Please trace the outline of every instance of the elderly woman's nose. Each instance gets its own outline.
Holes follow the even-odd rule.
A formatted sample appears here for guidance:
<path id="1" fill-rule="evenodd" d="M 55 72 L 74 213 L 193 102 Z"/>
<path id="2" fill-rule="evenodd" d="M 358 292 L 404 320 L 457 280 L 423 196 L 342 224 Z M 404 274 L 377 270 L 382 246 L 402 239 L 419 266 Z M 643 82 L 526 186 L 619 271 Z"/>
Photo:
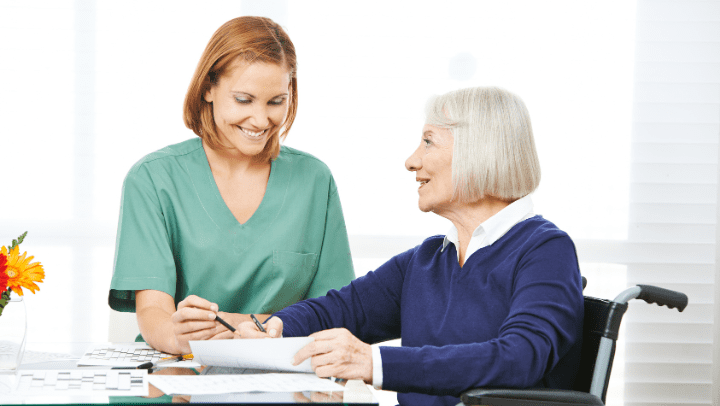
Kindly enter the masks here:
<path id="1" fill-rule="evenodd" d="M 409 171 L 415 171 L 419 170 L 422 166 L 422 161 L 419 154 L 420 148 L 419 146 L 414 153 L 406 160 L 405 165 L 406 169 Z"/>

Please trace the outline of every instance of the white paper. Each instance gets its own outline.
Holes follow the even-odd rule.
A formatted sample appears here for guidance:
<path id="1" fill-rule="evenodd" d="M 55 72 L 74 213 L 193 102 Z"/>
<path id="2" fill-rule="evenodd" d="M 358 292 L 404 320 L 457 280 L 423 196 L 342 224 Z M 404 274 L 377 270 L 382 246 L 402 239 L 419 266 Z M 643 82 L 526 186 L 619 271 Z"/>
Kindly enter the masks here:
<path id="1" fill-rule="evenodd" d="M 197 395 L 192 395 L 189 403 L 228 404 L 226 403 L 237 404 L 254 404 L 258 403 L 263 404 L 294 404 L 299 402 L 296 399 L 296 392 L 246 392 L 242 393 L 209 394 Z M 313 392 L 301 392 L 305 397 L 309 398 Z"/>
<path id="2" fill-rule="evenodd" d="M 149 382 L 157 388 L 169 395 L 206 395 L 247 392 L 290 392 L 319 391 L 323 392 L 334 391 L 344 391 L 345 387 L 328 379 L 320 378 L 313 374 L 297 373 L 274 373 L 268 374 L 216 375 L 195 376 L 179 375 L 148 375 Z"/>
<path id="3" fill-rule="evenodd" d="M 105 344 L 94 344 L 89 347 L 81 359 L 77 363 L 78 366 L 106 366 L 131 367 L 140 365 L 147 362 L 156 362 L 162 358 L 174 356 L 154 349 L 145 343 L 135 343 L 113 344 L 107 343 Z M 168 367 L 197 368 L 203 365 L 195 361 L 185 360 L 186 361 L 160 363 L 157 368 Z"/>
<path id="4" fill-rule="evenodd" d="M 148 396 L 147 370 L 120 370 L 88 369 L 84 370 L 70 369 L 68 370 L 20 370 L 14 378 L 13 390 L 11 394 L 17 396 L 95 396 L 99 395 L 108 396 Z"/>
<path id="5" fill-rule="evenodd" d="M 296 366 L 292 366 L 292 359 L 299 350 L 315 339 L 310 337 L 293 337 L 289 338 L 253 339 L 189 341 L 195 361 L 205 365 L 240 368 L 262 369 L 280 371 L 313 373 L 311 362 L 309 358 Z"/>

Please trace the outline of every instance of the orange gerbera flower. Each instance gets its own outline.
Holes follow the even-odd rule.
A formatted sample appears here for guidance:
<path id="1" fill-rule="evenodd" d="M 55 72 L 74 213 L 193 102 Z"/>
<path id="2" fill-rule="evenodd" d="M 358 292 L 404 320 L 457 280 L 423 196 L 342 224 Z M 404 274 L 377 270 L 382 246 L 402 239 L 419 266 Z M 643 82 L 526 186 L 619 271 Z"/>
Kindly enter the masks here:
<path id="1" fill-rule="evenodd" d="M 19 246 L 14 247 L 8 254 L 7 248 L 3 246 L 0 250 L 0 254 L 7 256 L 7 263 L 5 272 L 8 277 L 7 286 L 13 290 L 18 296 L 23 296 L 23 292 L 22 288 L 26 288 L 35 293 L 39 288 L 35 282 L 42 282 L 45 276 L 42 265 L 38 262 L 31 263 L 33 256 L 26 257 L 26 252 L 19 256 Z"/>

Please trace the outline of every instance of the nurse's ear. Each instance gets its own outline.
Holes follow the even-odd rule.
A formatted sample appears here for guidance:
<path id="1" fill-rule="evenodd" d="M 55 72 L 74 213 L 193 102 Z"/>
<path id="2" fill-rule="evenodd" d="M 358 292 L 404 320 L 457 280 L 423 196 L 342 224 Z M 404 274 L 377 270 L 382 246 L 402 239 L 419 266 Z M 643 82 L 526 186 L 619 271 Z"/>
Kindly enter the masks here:
<path id="1" fill-rule="evenodd" d="M 212 103 L 214 100 L 215 86 L 212 86 L 204 95 L 204 100 L 208 103 Z"/>

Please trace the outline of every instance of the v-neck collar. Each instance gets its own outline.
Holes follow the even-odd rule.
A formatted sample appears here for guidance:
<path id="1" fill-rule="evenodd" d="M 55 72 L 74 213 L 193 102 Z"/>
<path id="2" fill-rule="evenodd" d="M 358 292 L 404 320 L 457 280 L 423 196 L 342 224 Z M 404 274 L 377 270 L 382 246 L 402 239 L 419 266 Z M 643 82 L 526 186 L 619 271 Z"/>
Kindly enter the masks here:
<path id="1" fill-rule="evenodd" d="M 284 161 L 279 157 L 271 162 L 270 173 L 264 196 L 259 206 L 248 220 L 244 223 L 240 223 L 235 217 L 223 199 L 216 183 L 206 154 L 202 144 L 202 140 L 198 138 L 198 157 L 197 162 L 199 169 L 189 171 L 198 193 L 198 197 L 206 212 L 220 229 L 251 229 L 260 227 L 275 218 L 281 209 L 286 197 L 288 181 L 287 177 L 283 178 L 279 173 L 283 171 Z"/>

